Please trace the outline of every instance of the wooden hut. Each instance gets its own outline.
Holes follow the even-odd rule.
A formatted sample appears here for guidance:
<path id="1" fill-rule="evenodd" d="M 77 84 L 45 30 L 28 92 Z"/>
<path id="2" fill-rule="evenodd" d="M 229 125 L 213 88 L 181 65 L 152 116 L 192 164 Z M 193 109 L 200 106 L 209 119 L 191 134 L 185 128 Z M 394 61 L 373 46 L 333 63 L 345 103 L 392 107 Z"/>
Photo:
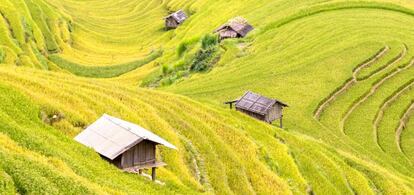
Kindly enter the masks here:
<path id="1" fill-rule="evenodd" d="M 156 145 L 163 145 L 169 148 L 176 149 L 176 147 L 158 136 L 143 128 L 135 124 L 104 114 L 104 115 L 78 135 L 74 139 L 84 145 L 92 148 L 104 158 L 119 168 L 129 172 L 137 172 L 142 173 L 142 169 L 152 169 L 152 179 L 155 180 L 156 176 L 156 168 L 167 165 L 165 163 L 156 161 Z"/>
<path id="2" fill-rule="evenodd" d="M 271 99 L 249 91 L 247 92 L 238 100 L 226 102 L 226 104 L 230 104 L 230 108 L 232 108 L 232 105 L 235 104 L 236 110 L 244 113 L 250 116 L 266 122 L 271 123 L 276 120 L 280 118 L 280 127 L 283 128 L 283 108 L 288 106 L 288 105 L 276 99 Z"/>
<path id="3" fill-rule="evenodd" d="M 248 33 L 254 29 L 244 18 L 238 17 L 229 21 L 228 23 L 221 26 L 213 32 L 218 33 L 220 40 L 231 38 L 240 38 L 245 37 Z"/>
<path id="4" fill-rule="evenodd" d="M 185 13 L 184 11 L 180 10 L 178 11 L 173 13 L 165 17 L 164 17 L 166 29 L 174 29 L 176 28 L 185 21 L 188 17 Z"/>

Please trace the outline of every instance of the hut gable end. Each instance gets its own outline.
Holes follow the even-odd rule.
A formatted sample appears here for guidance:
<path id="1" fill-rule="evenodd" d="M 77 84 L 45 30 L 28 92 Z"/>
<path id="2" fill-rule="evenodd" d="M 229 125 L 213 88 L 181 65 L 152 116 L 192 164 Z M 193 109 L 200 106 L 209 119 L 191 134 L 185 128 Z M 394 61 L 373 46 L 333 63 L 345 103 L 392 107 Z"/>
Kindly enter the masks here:
<path id="1" fill-rule="evenodd" d="M 166 27 L 169 28 L 174 28 L 178 27 L 178 25 L 182 24 L 188 17 L 184 11 L 180 10 L 178 11 L 173 13 L 165 17 L 164 16 Z"/>

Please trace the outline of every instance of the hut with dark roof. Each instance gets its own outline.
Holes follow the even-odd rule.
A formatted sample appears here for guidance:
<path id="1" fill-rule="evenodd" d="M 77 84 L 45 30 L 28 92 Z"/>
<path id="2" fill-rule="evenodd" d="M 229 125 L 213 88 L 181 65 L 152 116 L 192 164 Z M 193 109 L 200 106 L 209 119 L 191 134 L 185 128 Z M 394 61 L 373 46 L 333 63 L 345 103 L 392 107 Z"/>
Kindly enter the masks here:
<path id="1" fill-rule="evenodd" d="M 156 176 L 156 168 L 167 165 L 163 162 L 156 161 L 156 145 L 162 145 L 173 149 L 177 149 L 175 146 L 149 131 L 137 125 L 111 116 L 104 114 L 104 115 L 78 135 L 74 139 L 84 145 L 94 149 L 98 153 L 106 160 L 110 162 L 119 168 L 128 172 L 141 173 L 143 169 L 152 169 L 152 179 L 155 180 Z"/>
<path id="2" fill-rule="evenodd" d="M 240 17 L 236 17 L 228 22 L 228 23 L 221 26 L 213 32 L 218 33 L 220 40 L 231 38 L 240 38 L 245 37 L 248 33 L 254 29 L 244 18 Z"/>
<path id="3" fill-rule="evenodd" d="M 176 28 L 185 21 L 188 17 L 185 13 L 184 11 L 180 10 L 178 11 L 173 13 L 165 17 L 164 17 L 166 29 L 174 29 Z"/>
<path id="4" fill-rule="evenodd" d="M 235 103 L 236 110 L 244 113 L 250 116 L 263 121 L 270 123 L 280 118 L 280 127 L 283 128 L 283 108 L 288 106 L 288 105 L 276 99 L 271 99 L 249 91 L 248 90 L 241 98 L 237 100 L 226 102 L 226 104 L 230 104 L 230 109 Z"/>

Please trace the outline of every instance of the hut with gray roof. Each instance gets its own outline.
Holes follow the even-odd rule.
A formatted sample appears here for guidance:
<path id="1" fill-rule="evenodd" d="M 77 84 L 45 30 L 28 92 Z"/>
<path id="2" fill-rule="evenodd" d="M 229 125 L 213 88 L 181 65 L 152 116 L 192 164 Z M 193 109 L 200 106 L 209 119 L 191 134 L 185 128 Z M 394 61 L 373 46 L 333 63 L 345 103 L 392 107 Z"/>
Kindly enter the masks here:
<path id="1" fill-rule="evenodd" d="M 232 19 L 227 23 L 221 26 L 213 32 L 218 33 L 220 40 L 231 38 L 241 38 L 245 37 L 248 33 L 254 29 L 247 21 L 247 20 L 241 17 L 237 17 Z"/>
<path id="2" fill-rule="evenodd" d="M 152 169 L 152 179 L 155 180 L 156 176 L 156 168 L 167 165 L 163 162 L 157 161 L 156 156 L 156 146 L 161 145 L 173 149 L 177 149 L 175 146 L 153 133 L 135 124 L 105 114 L 74 138 L 75 140 L 88 147 L 92 148 L 104 158 L 119 168 L 129 172 L 142 173 L 142 169 Z"/>
<path id="3" fill-rule="evenodd" d="M 237 100 L 226 102 L 225 103 L 230 105 L 231 109 L 235 103 L 236 110 L 244 113 L 250 116 L 263 121 L 270 123 L 280 118 L 280 127 L 283 128 L 283 108 L 288 106 L 288 105 L 279 100 L 275 99 L 268 98 L 258 94 L 248 91 L 242 97 Z"/>
<path id="4" fill-rule="evenodd" d="M 166 29 L 174 29 L 176 28 L 185 21 L 188 17 L 184 11 L 180 10 L 178 11 L 173 13 L 165 17 L 164 17 Z"/>

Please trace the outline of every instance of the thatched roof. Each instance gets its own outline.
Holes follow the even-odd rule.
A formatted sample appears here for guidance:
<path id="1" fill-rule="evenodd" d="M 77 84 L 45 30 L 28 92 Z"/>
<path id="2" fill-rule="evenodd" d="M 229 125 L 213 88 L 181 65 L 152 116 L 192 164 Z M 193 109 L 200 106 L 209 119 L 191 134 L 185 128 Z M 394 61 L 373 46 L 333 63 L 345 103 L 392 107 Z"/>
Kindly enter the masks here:
<path id="1" fill-rule="evenodd" d="M 271 108 L 274 104 L 279 104 L 284 107 L 287 107 L 288 105 L 276 99 L 271 99 L 252 92 L 248 91 L 238 100 L 236 104 L 236 108 L 249 111 L 255 113 L 262 115 L 266 115 Z"/>
<path id="2" fill-rule="evenodd" d="M 235 31 L 236 32 L 241 36 L 244 37 L 251 31 L 254 29 L 247 21 L 247 20 L 241 17 L 237 17 L 230 20 L 229 21 L 229 22 L 221 26 L 217 29 L 216 28 L 215 32 L 218 32 L 226 29 Z"/>
<path id="3" fill-rule="evenodd" d="M 111 160 L 115 159 L 117 157 L 121 154 L 133 147 L 139 143 L 145 140 L 151 141 L 165 146 L 176 150 L 176 147 L 153 133 L 137 125 L 114 117 L 104 114 L 104 115 L 78 135 L 75 138 L 75 140 L 82 144 L 92 148 L 97 152 Z"/>
<path id="4" fill-rule="evenodd" d="M 180 24 L 185 21 L 188 17 L 185 13 L 184 11 L 180 10 L 178 11 L 173 13 L 165 17 L 164 19 L 173 18 L 176 22 Z"/>

